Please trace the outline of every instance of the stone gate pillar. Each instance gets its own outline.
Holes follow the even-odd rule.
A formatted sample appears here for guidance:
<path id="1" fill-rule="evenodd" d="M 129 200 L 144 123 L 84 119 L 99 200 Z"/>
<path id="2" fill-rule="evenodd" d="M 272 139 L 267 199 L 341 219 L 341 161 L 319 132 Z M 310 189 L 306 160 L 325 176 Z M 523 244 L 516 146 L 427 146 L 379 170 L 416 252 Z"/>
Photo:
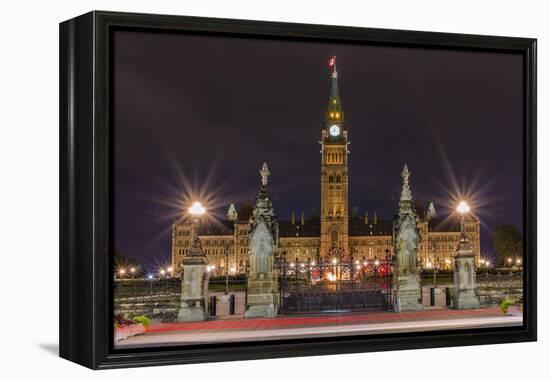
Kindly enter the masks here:
<path id="1" fill-rule="evenodd" d="M 454 258 L 454 308 L 459 309 L 475 309 L 479 308 L 479 301 L 476 291 L 475 254 L 472 245 L 465 234 L 464 221 L 464 214 L 469 211 L 469 207 L 464 203 L 462 211 L 460 211 L 460 204 L 458 209 L 461 214 L 461 236 Z"/>
<path id="2" fill-rule="evenodd" d="M 423 309 L 421 298 L 421 283 L 417 266 L 417 255 L 420 238 L 418 226 L 411 193 L 408 180 L 410 173 L 405 164 L 402 174 L 403 182 L 399 205 L 399 213 L 394 223 L 394 250 L 396 253 L 396 270 L 394 270 L 395 281 L 394 310 L 395 312 L 420 310 Z"/>
<path id="3" fill-rule="evenodd" d="M 250 264 L 247 282 L 247 297 L 245 318 L 274 318 L 278 311 L 279 297 L 278 274 L 274 267 L 274 259 L 278 245 L 278 223 L 269 197 L 268 182 L 269 171 L 265 162 L 260 172 L 262 179 L 256 206 L 251 217 L 251 227 L 249 235 L 249 260 Z"/>
<path id="4" fill-rule="evenodd" d="M 208 318 L 207 306 L 208 304 L 208 290 L 209 274 L 207 270 L 207 260 L 198 237 L 197 227 L 195 225 L 194 234 L 194 239 L 191 247 L 182 259 L 183 275 L 181 299 L 181 306 L 178 313 L 177 322 L 202 321 Z"/>

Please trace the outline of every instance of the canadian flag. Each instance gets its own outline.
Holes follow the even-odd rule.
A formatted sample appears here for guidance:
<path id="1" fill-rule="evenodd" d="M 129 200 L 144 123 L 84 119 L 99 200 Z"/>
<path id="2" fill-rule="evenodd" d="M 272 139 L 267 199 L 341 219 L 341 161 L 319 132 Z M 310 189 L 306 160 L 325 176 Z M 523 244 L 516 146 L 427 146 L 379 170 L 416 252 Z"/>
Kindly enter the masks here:
<path id="1" fill-rule="evenodd" d="M 336 56 L 333 56 L 329 61 L 329 66 L 332 67 L 335 65 L 336 60 Z"/>

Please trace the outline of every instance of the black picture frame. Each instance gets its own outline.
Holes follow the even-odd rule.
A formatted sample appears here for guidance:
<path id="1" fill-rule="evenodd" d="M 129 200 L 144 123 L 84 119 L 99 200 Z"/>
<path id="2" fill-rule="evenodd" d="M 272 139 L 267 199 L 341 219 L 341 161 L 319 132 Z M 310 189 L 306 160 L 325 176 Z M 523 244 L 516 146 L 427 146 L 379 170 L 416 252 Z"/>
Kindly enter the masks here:
<path id="1" fill-rule="evenodd" d="M 303 24 L 93 11 L 60 24 L 60 338 L 60 356 L 93 369 L 241 360 L 316 355 L 535 341 L 537 336 L 536 241 L 536 39 L 392 30 Z M 137 30 L 155 32 L 186 33 L 291 40 L 336 42 L 342 43 L 520 53 L 523 57 L 524 81 L 523 92 L 524 104 L 523 125 L 524 147 L 524 304 L 523 326 L 415 333 L 269 341 L 119 350 L 114 350 L 111 307 L 112 178 L 111 145 L 112 37 L 115 30 Z"/>

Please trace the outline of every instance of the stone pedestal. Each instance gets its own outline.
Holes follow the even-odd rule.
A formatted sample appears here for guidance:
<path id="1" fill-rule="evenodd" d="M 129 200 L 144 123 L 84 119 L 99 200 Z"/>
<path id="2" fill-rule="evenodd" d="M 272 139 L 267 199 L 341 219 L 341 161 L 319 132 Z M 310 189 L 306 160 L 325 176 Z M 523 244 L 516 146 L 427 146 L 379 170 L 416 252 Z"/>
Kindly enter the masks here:
<path id="1" fill-rule="evenodd" d="M 279 298 L 277 277 L 273 275 L 269 276 L 269 277 L 264 274 L 260 274 L 253 278 L 248 278 L 247 299 L 245 318 L 273 318 L 277 315 L 278 309 L 278 302 Z"/>
<path id="2" fill-rule="evenodd" d="M 479 308 L 479 299 L 476 292 L 475 254 L 469 241 L 463 235 L 459 243 L 454 259 L 454 303 L 453 307 L 456 309 L 475 309 Z"/>
<path id="3" fill-rule="evenodd" d="M 398 276 L 397 285 L 395 291 L 394 311 L 398 312 L 423 310 L 423 306 L 421 300 L 421 286 L 420 279 L 415 275 L 411 275 L 407 276 Z"/>
<path id="4" fill-rule="evenodd" d="M 209 274 L 207 270 L 207 264 L 206 257 L 201 247 L 199 239 L 197 237 L 186 255 L 182 260 L 183 271 L 183 275 L 181 299 L 181 306 L 178 313 L 177 322 L 203 321 L 208 318 L 207 308 L 208 302 L 208 286 Z"/>

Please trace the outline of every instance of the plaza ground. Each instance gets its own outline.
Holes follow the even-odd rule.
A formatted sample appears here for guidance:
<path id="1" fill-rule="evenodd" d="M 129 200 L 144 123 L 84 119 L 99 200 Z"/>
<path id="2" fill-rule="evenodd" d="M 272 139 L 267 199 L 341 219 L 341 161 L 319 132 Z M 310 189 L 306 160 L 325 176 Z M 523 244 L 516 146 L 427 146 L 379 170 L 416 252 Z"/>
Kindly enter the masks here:
<path id="1" fill-rule="evenodd" d="M 471 310 L 455 310 L 443 308 L 429 308 L 422 311 L 397 313 L 389 312 L 319 314 L 308 316 L 281 316 L 274 319 L 242 319 L 242 317 L 230 316 L 202 322 L 176 323 L 154 323 L 148 327 L 145 334 L 129 338 L 116 343 L 115 348 L 129 348 L 153 346 L 197 344 L 220 342 L 251 341 L 279 339 L 290 339 L 335 336 L 381 334 L 442 330 L 517 326 L 522 324 L 522 315 L 504 315 L 499 308 L 491 308 Z"/>

